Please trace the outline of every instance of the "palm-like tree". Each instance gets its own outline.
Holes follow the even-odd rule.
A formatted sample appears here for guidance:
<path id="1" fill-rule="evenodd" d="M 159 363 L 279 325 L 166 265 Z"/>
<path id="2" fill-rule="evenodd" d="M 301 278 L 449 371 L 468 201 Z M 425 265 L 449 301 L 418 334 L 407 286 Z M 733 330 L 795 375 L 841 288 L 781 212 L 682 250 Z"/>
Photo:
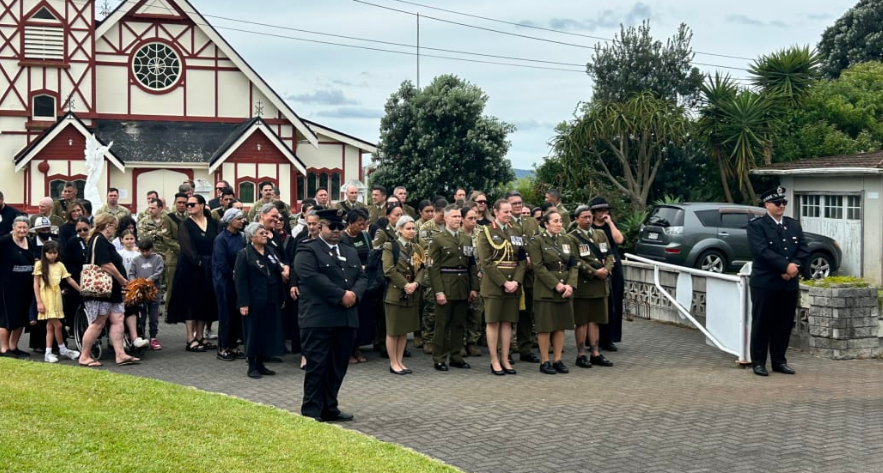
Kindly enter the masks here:
<path id="1" fill-rule="evenodd" d="M 733 100 L 738 92 L 738 88 L 729 75 L 722 75 L 716 72 L 713 76 L 709 76 L 701 86 L 702 104 L 696 124 L 696 131 L 708 148 L 710 158 L 718 167 L 722 186 L 728 202 L 734 202 L 729 185 L 729 180 L 732 176 L 733 172 L 728 153 L 724 144 L 726 138 L 722 132 L 724 116 L 722 107 Z"/>
<path id="2" fill-rule="evenodd" d="M 815 51 L 811 51 L 808 46 L 792 46 L 767 55 L 763 55 L 754 61 L 749 68 L 753 85 L 773 99 L 784 101 L 784 105 L 792 107 L 799 106 L 811 87 L 820 77 L 819 67 L 820 60 Z"/>

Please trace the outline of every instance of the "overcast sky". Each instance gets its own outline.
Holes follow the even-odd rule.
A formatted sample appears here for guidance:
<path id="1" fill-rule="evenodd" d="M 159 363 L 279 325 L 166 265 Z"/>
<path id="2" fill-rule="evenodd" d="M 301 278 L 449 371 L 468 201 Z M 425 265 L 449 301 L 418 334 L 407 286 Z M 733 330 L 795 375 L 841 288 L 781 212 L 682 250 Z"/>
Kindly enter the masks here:
<path id="1" fill-rule="evenodd" d="M 694 51 L 752 58 L 794 44 L 816 46 L 822 31 L 855 4 L 855 0 L 721 1 L 680 0 L 631 2 L 572 0 L 413 0 L 417 3 L 518 23 L 547 27 L 611 39 L 622 24 L 637 24 L 649 17 L 654 38 L 664 39 L 672 35 L 681 21 L 693 30 Z M 224 27 L 288 36 L 411 52 L 415 49 L 375 44 L 209 18 L 236 50 L 290 103 L 298 115 L 375 143 L 385 101 L 405 80 L 417 81 L 416 57 L 412 56 L 354 49 L 232 31 Z M 424 85 L 437 75 L 451 72 L 481 87 L 490 98 L 486 112 L 517 126 L 509 156 L 515 168 L 529 169 L 547 155 L 555 124 L 570 117 L 578 101 L 590 99 L 591 82 L 581 66 L 532 65 L 566 68 L 574 71 L 539 70 L 423 57 L 420 61 L 420 81 Z M 190 0 L 201 13 L 327 33 L 409 44 L 416 43 L 416 17 L 347 0 Z M 591 49 L 532 40 L 459 26 L 424 18 L 420 22 L 421 46 L 584 65 L 591 58 Z M 535 30 L 452 14 L 389 0 L 364 0 L 370 3 L 492 29 L 594 47 L 598 40 Z M 697 54 L 694 61 L 745 69 L 750 61 Z M 423 50 L 424 53 L 505 62 L 512 61 Z M 748 76 L 743 70 L 729 70 L 736 77 Z M 697 66 L 705 72 L 714 70 L 714 66 Z"/>

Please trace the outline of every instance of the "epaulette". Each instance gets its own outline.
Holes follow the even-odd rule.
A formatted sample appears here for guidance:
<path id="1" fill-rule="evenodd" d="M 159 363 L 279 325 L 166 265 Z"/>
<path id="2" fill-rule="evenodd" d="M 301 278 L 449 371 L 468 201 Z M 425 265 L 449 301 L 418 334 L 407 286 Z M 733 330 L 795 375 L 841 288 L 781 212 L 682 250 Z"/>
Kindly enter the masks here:
<path id="1" fill-rule="evenodd" d="M 791 217 L 787 216 L 783 216 L 783 221 L 786 220 L 796 221 L 794 222 L 798 221 L 797 220 Z"/>
<path id="2" fill-rule="evenodd" d="M 748 221 L 754 221 L 759 219 L 763 217 L 761 216 L 757 216 L 753 218 Z"/>
<path id="3" fill-rule="evenodd" d="M 498 225 L 497 225 L 496 221 L 492 221 L 490 225 L 492 229 L 498 229 Z"/>

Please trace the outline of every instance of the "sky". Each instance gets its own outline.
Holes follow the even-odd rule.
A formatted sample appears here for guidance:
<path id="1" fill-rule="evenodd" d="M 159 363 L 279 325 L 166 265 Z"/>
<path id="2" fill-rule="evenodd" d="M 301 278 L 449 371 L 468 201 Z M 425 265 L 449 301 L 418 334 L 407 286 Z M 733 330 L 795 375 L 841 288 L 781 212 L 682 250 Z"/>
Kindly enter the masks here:
<path id="1" fill-rule="evenodd" d="M 406 80 L 417 82 L 417 58 L 412 56 L 293 40 L 283 36 L 411 52 L 416 48 L 371 43 L 283 29 L 275 26 L 412 45 L 418 41 L 416 16 L 349 0 L 190 0 L 259 74 L 284 98 L 300 116 L 374 143 L 378 140 L 380 120 L 386 100 Z M 427 54 L 565 69 L 547 70 L 465 62 L 422 56 L 419 65 L 420 84 L 426 86 L 434 76 L 450 73 L 481 87 L 489 98 L 485 112 L 518 127 L 510 137 L 512 144 L 508 157 L 515 168 L 530 169 L 548 155 L 555 124 L 572 117 L 577 103 L 591 99 L 592 80 L 583 72 L 599 39 L 544 31 L 472 18 L 393 0 L 363 0 L 373 4 L 420 14 L 420 46 L 572 64 L 562 65 L 520 61 L 423 50 Z M 634 25 L 649 18 L 653 37 L 665 41 L 683 22 L 693 30 L 692 44 L 701 72 L 720 70 L 742 78 L 751 60 L 721 57 L 712 54 L 754 58 L 791 45 L 817 45 L 823 30 L 855 4 L 857 0 L 744 0 L 737 2 L 698 0 L 639 1 L 553 0 L 409 0 L 420 4 L 525 25 L 529 25 L 609 39 L 619 32 L 619 24 Z M 574 44 L 568 45 L 523 38 L 441 22 L 426 16 L 517 34 Z M 257 34 L 235 31 L 230 28 L 261 33 Z"/>

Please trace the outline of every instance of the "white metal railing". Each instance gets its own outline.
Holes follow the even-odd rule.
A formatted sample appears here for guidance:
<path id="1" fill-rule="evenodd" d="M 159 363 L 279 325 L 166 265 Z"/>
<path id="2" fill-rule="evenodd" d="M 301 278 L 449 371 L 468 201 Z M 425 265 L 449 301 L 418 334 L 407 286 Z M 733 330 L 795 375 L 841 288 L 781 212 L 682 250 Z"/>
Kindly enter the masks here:
<path id="1" fill-rule="evenodd" d="M 751 316 L 750 298 L 748 296 L 748 277 L 750 273 L 750 263 L 737 275 L 728 275 L 665 263 L 627 253 L 624 258 L 653 266 L 655 287 L 677 310 L 679 315 L 700 330 L 709 342 L 723 352 L 736 356 L 740 363 L 750 363 L 749 335 Z M 681 275 L 699 276 L 706 278 L 706 327 L 698 321 L 684 305 L 660 284 L 660 269 L 665 269 Z M 689 286 L 690 297 L 692 295 L 692 282 Z M 710 281 L 720 281 L 724 284 L 718 284 Z"/>

